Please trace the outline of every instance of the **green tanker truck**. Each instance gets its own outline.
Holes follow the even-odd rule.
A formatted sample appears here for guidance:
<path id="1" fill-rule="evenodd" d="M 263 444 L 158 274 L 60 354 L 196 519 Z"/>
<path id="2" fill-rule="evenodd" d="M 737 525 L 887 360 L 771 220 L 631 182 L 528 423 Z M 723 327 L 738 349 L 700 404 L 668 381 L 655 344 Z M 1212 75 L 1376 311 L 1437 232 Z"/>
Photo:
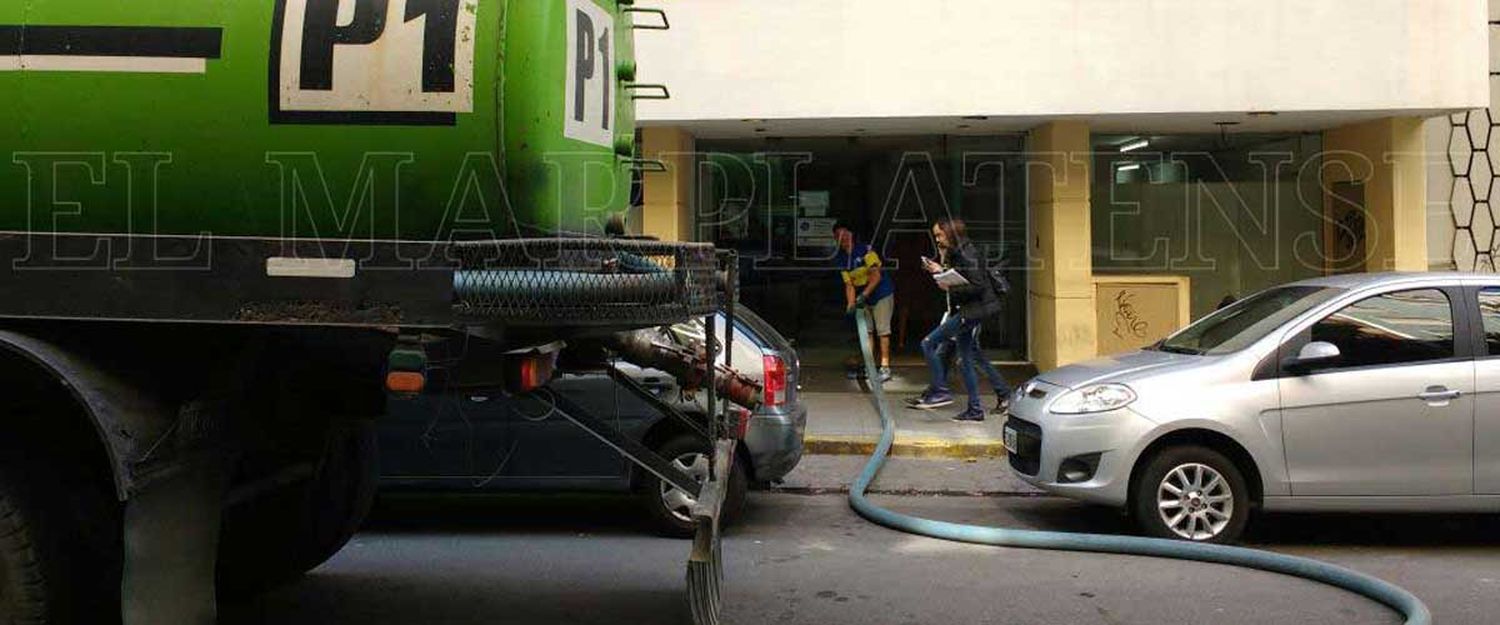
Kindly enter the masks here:
<path id="1" fill-rule="evenodd" d="M 631 13 L 619 10 L 615 1 L 375 0 L 213 0 L 122 3 L 84 0 L 31 0 L 0 5 L 0 93 L 7 94 L 0 115 L 0 143 L 10 153 L 0 173 L 0 229 L 53 229 L 67 232 L 417 240 L 512 237 L 522 233 L 599 232 L 604 216 L 627 207 L 635 135 L 632 95 L 645 92 L 634 80 Z"/>
<path id="2" fill-rule="evenodd" d="M 665 87 L 636 83 L 634 31 L 668 26 L 665 13 L 624 0 L 25 0 L 0 4 L 0 325 L 0 373 L 15 387 L 0 400 L 0 622 L 194 625 L 214 622 L 216 593 L 252 590 L 310 569 L 334 554 L 357 528 L 373 497 L 374 451 L 371 423 L 388 405 L 433 384 L 499 383 L 519 394 L 544 386 L 560 363 L 626 357 L 659 366 L 742 406 L 757 401 L 755 384 L 712 362 L 719 345 L 665 351 L 634 330 L 733 308 L 733 259 L 707 245 L 602 237 L 604 221 L 628 208 L 633 173 L 652 165 L 636 156 L 634 100 L 666 96 Z M 700 622 L 717 615 L 719 475 L 701 485 L 611 429 L 606 420 L 562 407 L 559 412 L 662 479 L 699 494 L 700 531 L 689 562 L 689 597 Z M 689 425 L 715 441 L 717 468 L 732 462 L 731 408 L 721 418 Z"/>

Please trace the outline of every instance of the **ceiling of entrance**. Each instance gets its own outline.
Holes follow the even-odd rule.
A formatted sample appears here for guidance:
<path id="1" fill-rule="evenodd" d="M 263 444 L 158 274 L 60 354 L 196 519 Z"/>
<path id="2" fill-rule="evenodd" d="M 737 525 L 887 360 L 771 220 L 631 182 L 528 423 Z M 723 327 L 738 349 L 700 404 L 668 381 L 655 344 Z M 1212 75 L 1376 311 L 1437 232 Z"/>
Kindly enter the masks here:
<path id="1" fill-rule="evenodd" d="M 1143 113 L 1100 116 L 1069 116 L 1029 117 L 986 115 L 958 117 L 798 119 L 736 119 L 672 121 L 654 120 L 642 124 L 646 126 L 675 126 L 689 129 L 700 139 L 768 137 L 896 135 L 983 135 L 1022 132 L 1048 121 L 1067 119 L 1088 122 L 1093 133 L 1134 134 L 1220 133 L 1220 122 L 1237 122 L 1225 128 L 1228 133 L 1279 133 L 1323 130 L 1341 125 L 1394 115 L 1429 117 L 1448 114 L 1443 110 L 1320 111 L 1263 113 Z"/>

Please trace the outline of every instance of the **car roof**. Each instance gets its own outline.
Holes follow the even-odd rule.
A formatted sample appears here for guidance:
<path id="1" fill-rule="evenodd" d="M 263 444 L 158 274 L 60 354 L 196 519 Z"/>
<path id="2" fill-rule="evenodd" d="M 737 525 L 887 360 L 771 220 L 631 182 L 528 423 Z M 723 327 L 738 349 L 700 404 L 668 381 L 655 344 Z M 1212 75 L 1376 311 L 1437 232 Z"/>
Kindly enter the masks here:
<path id="1" fill-rule="evenodd" d="M 1489 283 L 1500 285 L 1500 274 L 1446 271 L 1448 272 L 1389 272 L 1341 274 L 1309 279 L 1291 283 L 1289 285 L 1325 287 L 1349 289 L 1395 285 L 1411 282 L 1420 282 L 1434 280 L 1484 284 Z"/>

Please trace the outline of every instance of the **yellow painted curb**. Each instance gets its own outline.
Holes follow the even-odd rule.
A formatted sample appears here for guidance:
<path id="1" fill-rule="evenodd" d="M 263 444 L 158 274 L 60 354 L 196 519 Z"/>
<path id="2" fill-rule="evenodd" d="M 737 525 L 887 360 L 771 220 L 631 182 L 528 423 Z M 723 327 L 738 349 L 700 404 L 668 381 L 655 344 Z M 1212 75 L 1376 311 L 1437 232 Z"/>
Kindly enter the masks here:
<path id="1" fill-rule="evenodd" d="M 998 458 L 1006 456 L 1002 441 L 987 439 L 897 438 L 892 445 L 891 455 L 903 457 L 964 459 L 969 458 Z M 815 455 L 868 455 L 874 452 L 876 440 L 864 437 L 810 436 L 804 439 L 804 453 Z"/>

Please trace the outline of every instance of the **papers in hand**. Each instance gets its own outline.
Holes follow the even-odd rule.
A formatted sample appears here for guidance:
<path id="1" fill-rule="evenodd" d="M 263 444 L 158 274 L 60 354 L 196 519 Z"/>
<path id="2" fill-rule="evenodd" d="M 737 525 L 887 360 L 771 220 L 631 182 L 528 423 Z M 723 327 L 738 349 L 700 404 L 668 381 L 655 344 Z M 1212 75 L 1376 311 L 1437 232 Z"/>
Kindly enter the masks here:
<path id="1" fill-rule="evenodd" d="M 954 269 L 948 269 L 932 275 L 934 280 L 939 286 L 950 287 L 968 285 L 969 283 L 959 272 Z"/>

